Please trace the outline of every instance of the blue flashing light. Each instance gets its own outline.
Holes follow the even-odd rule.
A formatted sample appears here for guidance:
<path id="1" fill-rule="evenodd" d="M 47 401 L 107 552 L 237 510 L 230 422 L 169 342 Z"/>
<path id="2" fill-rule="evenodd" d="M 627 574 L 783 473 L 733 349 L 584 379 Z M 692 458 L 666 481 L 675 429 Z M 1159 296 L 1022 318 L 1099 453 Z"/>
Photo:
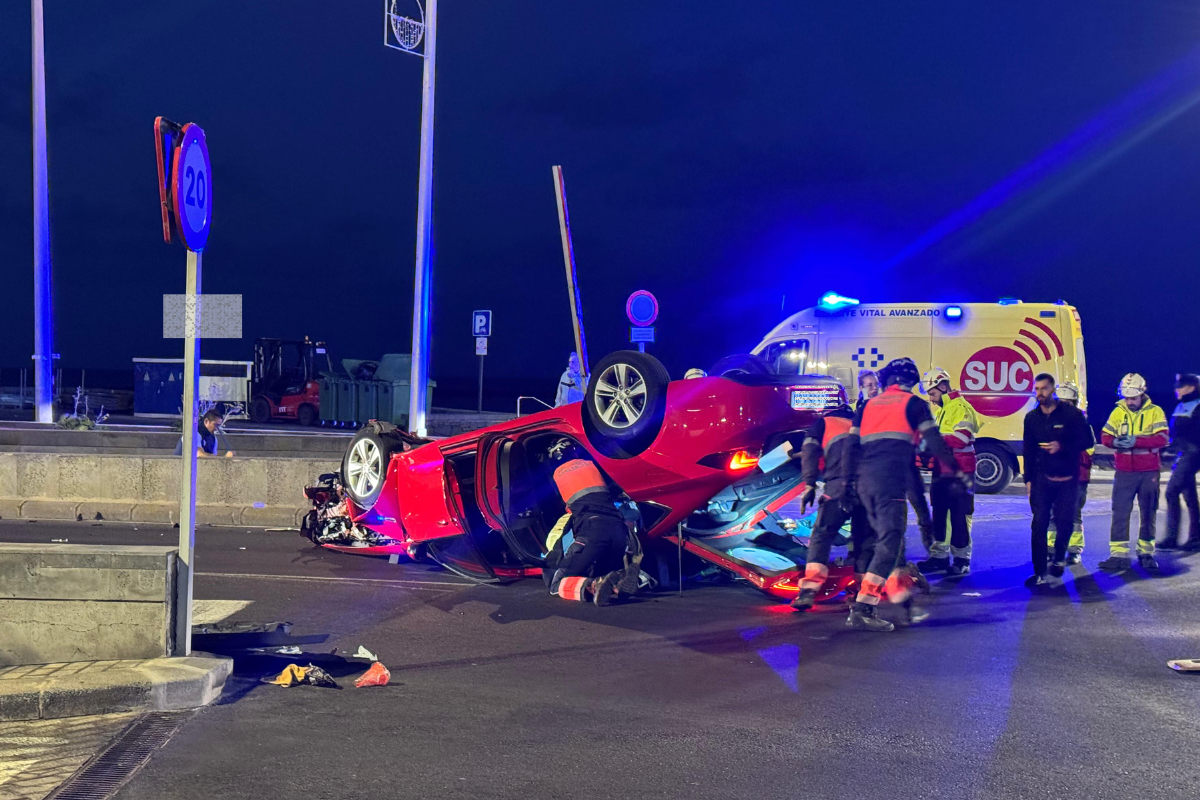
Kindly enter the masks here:
<path id="1" fill-rule="evenodd" d="M 854 298 L 843 296 L 831 291 L 823 295 L 819 300 L 818 305 L 822 310 L 829 311 L 837 311 L 849 307 L 858 305 L 860 301 Z"/>
<path id="2" fill-rule="evenodd" d="M 963 310 L 961 306 L 953 305 L 945 308 L 945 318 L 952 320 L 957 320 L 962 318 L 963 314 Z"/>
<path id="3" fill-rule="evenodd" d="M 1003 297 L 997 302 L 1001 305 L 1007 306 L 1008 305 L 1016 305 L 1022 303 L 1019 299 L 1011 297 Z"/>

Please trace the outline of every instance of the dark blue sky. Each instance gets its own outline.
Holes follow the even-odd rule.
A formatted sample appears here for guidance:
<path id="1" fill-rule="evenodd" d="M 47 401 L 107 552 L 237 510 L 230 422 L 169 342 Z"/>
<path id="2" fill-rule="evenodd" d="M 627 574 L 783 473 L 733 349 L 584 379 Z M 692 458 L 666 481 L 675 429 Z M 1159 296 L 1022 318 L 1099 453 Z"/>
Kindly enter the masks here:
<path id="1" fill-rule="evenodd" d="M 571 339 L 550 166 L 564 165 L 590 345 L 594 358 L 625 343 L 624 299 L 633 289 L 650 288 L 662 301 L 657 352 L 674 374 L 751 346 L 779 320 L 782 297 L 796 311 L 830 288 L 868 300 L 1069 300 L 1083 313 L 1095 403 L 1125 370 L 1140 370 L 1161 389 L 1176 368 L 1200 369 L 1195 338 L 1200 195 L 1200 7 L 1180 0 L 1104 0 L 933 2 L 768 0 L 748 3 L 675 0 L 622 5 L 544 0 L 442 0 L 439 39 L 435 215 L 434 376 L 473 375 L 475 364 L 468 323 L 473 307 L 496 310 L 489 374 L 545 377 L 558 373 Z M 205 342 L 207 357 L 248 358 L 253 336 L 311 336 L 328 340 L 338 356 L 369 356 L 409 348 L 421 62 L 382 46 L 381 2 L 123 2 L 47 4 L 47 35 L 51 194 L 59 352 L 64 366 L 125 367 L 133 356 L 176 356 L 182 345 L 161 339 L 161 295 L 183 289 L 183 251 L 160 242 L 151 127 L 155 115 L 199 122 L 208 134 L 214 173 L 214 223 L 205 263 L 205 291 L 244 294 L 245 341 Z M 26 365 L 32 348 L 28 3 L 0 4 L 0 261 L 7 279 L 0 303 L 0 366 Z"/>

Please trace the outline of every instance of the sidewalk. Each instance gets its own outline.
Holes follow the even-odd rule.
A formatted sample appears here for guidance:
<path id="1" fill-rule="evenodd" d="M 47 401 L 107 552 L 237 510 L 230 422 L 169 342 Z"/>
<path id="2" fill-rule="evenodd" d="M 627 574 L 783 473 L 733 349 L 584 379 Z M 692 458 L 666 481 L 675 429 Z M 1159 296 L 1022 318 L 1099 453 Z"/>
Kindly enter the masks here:
<path id="1" fill-rule="evenodd" d="M 59 718 L 132 712 L 180 710 L 205 706 L 219 697 L 232 668 L 231 659 L 204 654 L 195 654 L 189 657 L 134 660 L 81 662 L 0 668 L 0 722 Z"/>

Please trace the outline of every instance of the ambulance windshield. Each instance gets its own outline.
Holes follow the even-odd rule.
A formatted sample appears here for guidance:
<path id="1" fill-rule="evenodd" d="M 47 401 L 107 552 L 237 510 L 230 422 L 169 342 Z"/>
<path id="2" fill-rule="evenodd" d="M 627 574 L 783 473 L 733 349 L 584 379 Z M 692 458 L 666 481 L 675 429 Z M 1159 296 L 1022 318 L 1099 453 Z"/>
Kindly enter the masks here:
<path id="1" fill-rule="evenodd" d="M 775 372 L 781 375 L 804 375 L 807 371 L 809 358 L 810 342 L 805 338 L 771 343 L 762 354 L 765 361 L 769 362 Z"/>

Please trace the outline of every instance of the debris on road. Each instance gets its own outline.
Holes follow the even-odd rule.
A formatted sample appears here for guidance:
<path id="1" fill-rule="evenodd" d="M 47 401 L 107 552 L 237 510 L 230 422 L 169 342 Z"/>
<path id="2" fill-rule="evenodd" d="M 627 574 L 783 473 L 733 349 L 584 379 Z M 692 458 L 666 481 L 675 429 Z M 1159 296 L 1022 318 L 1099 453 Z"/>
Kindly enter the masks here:
<path id="1" fill-rule="evenodd" d="M 264 682 L 285 687 L 291 687 L 304 684 L 330 688 L 340 688 L 334 679 L 324 670 L 310 663 L 306 668 L 295 664 L 290 664 L 278 675 L 271 679 L 264 679 Z"/>
<path id="2" fill-rule="evenodd" d="M 1200 658 L 1196 659 L 1180 659 L 1167 662 L 1168 667 L 1174 670 L 1184 672 L 1200 672 Z"/>
<path id="3" fill-rule="evenodd" d="M 400 544 L 397 541 L 355 523 L 351 519 L 341 483 L 336 474 L 330 473 L 321 476 L 317 484 L 305 488 L 305 494 L 313 503 L 314 507 L 303 519 L 300 529 L 302 535 L 319 545 L 334 545 L 346 547 L 376 547 Z"/>
<path id="4" fill-rule="evenodd" d="M 279 654 L 290 655 L 300 655 L 302 652 L 299 647 L 294 645 L 292 646 L 287 646 L 279 648 L 275 652 Z"/>
<path id="5" fill-rule="evenodd" d="M 357 651 L 353 656 L 355 658 L 360 658 L 369 660 L 374 662 L 378 662 L 378 657 L 365 648 L 364 646 L 360 645 Z"/>
<path id="6" fill-rule="evenodd" d="M 978 592 L 965 592 L 962 596 L 969 597 L 982 597 L 982 594 Z"/>
<path id="7" fill-rule="evenodd" d="M 51 539 L 51 543 L 68 543 L 70 539 L 63 538 L 61 539 Z"/>
<path id="8" fill-rule="evenodd" d="M 354 684 L 356 688 L 361 688 L 373 686 L 383 686 L 387 685 L 390 679 L 390 671 L 381 663 L 376 661 L 372 665 L 369 670 L 357 679 Z"/>

